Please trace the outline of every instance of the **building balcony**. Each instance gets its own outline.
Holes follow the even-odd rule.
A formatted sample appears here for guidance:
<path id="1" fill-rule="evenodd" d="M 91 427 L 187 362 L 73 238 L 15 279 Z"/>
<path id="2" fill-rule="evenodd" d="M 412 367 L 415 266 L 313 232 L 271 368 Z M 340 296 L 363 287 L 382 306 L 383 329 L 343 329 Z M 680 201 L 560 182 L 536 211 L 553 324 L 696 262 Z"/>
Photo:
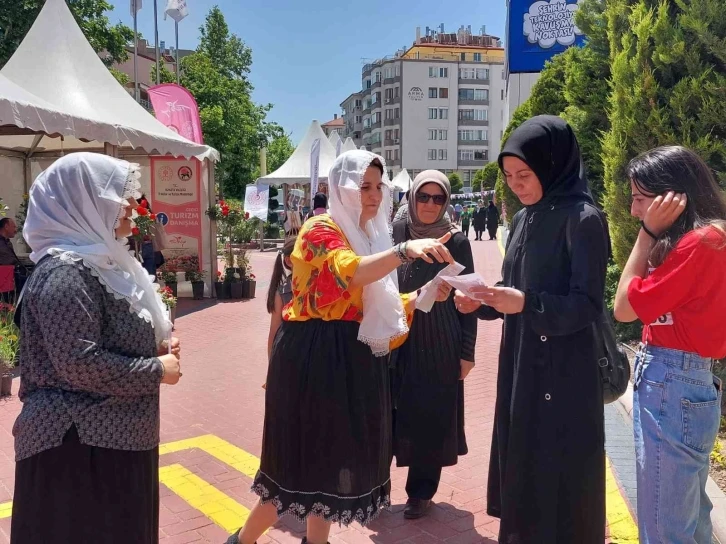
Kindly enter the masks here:
<path id="1" fill-rule="evenodd" d="M 385 78 L 383 81 L 384 85 L 391 85 L 395 83 L 395 78 Z"/>
<path id="2" fill-rule="evenodd" d="M 374 123 L 371 126 L 371 130 L 373 130 L 380 129 L 382 125 L 383 124 L 379 121 L 380 122 Z"/>
<path id="3" fill-rule="evenodd" d="M 394 158 L 393 160 L 387 161 L 386 162 L 388 166 L 401 166 L 401 160 L 399 157 L 398 159 Z"/>
<path id="4" fill-rule="evenodd" d="M 370 125 L 369 127 L 365 127 L 362 132 L 363 132 L 364 135 L 370 134 L 372 129 L 371 129 Z"/>
<path id="5" fill-rule="evenodd" d="M 489 85 L 490 83 L 490 79 L 465 79 L 459 78 L 459 85 Z"/>
<path id="6" fill-rule="evenodd" d="M 485 106 L 489 105 L 489 100 L 464 100 L 460 99 L 459 102 L 459 106 Z"/>
<path id="7" fill-rule="evenodd" d="M 395 118 L 391 119 L 386 119 L 383 124 L 387 127 L 392 126 L 396 126 L 400 125 L 400 118 Z"/>
<path id="8" fill-rule="evenodd" d="M 383 82 L 379 80 L 379 81 L 374 82 L 371 87 L 371 90 L 373 90 L 381 87 L 382 83 Z"/>
<path id="9" fill-rule="evenodd" d="M 487 140 L 466 140 L 458 139 L 458 145 L 461 146 L 476 146 L 480 147 L 489 145 L 489 141 Z"/>
<path id="10" fill-rule="evenodd" d="M 362 75 L 363 73 L 363 78 L 371 74 L 373 70 L 376 66 L 376 64 L 372 63 L 368 64 L 366 64 L 363 68 Z"/>
<path id="11" fill-rule="evenodd" d="M 486 160 L 464 160 L 458 159 L 458 168 L 467 167 L 471 167 L 482 168 L 490 161 Z"/>
<path id="12" fill-rule="evenodd" d="M 371 93 L 372 88 L 366 88 L 368 89 L 364 89 L 361 93 L 363 97 L 370 95 Z"/>
<path id="13" fill-rule="evenodd" d="M 372 108 L 372 106 L 363 110 L 363 116 L 370 115 Z"/>
<path id="14" fill-rule="evenodd" d="M 488 126 L 490 121 L 486 120 L 460 119 L 459 119 L 458 121 L 458 125 L 461 126 Z"/>
<path id="15" fill-rule="evenodd" d="M 380 110 L 382 107 L 382 101 L 377 101 L 371 105 L 371 111 Z"/>

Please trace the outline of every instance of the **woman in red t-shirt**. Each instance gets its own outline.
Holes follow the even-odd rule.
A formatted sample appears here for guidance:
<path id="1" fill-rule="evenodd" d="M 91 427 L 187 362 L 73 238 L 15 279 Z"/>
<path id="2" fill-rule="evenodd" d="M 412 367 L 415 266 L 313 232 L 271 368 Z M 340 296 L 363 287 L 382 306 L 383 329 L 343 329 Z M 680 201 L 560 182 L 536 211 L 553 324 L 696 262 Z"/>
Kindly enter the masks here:
<path id="1" fill-rule="evenodd" d="M 642 345 L 635 362 L 634 425 L 637 465 L 639 531 L 641 544 L 668 542 L 710 544 L 712 529 L 710 514 L 712 505 L 705 492 L 711 450 L 719 427 L 721 400 L 721 381 L 711 373 L 713 360 L 726 357 L 726 336 L 721 316 L 726 301 L 726 201 L 710 169 L 696 153 L 679 145 L 653 149 L 632 160 L 627 170 L 633 197 L 631 214 L 641 220 L 641 229 L 620 281 L 615 300 L 615 318 L 622 322 L 643 321 Z"/>

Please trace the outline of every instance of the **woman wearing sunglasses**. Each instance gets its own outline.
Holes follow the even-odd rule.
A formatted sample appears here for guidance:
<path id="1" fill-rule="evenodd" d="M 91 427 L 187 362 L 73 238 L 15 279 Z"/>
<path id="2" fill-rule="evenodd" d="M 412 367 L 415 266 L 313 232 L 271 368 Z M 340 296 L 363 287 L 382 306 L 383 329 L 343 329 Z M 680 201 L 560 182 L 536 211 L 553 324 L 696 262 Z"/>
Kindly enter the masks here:
<path id="1" fill-rule="evenodd" d="M 419 518 L 425 514 L 438 487 L 442 467 L 456 464 L 459 456 L 467 453 L 464 429 L 464 403 L 463 380 L 473 367 L 477 325 L 475 316 L 459 314 L 451 296 L 444 302 L 435 305 L 430 313 L 417 312 L 407 343 L 397 351 L 393 359 L 394 451 L 398 466 L 409 467 L 406 489 L 408 501 L 403 515 L 408 519 Z M 454 227 L 446 215 L 451 193 L 449 180 L 440 171 L 428 170 L 418 175 L 412 185 L 407 218 L 393 224 L 393 236 L 396 243 L 433 237 L 438 238 L 450 232 L 452 236 L 446 245 L 454 260 L 466 267 L 464 273 L 472 273 L 474 269 L 469 239 Z M 414 292 L 426 285 L 448 264 L 417 262 L 407 263 L 398 269 L 400 293 Z"/>

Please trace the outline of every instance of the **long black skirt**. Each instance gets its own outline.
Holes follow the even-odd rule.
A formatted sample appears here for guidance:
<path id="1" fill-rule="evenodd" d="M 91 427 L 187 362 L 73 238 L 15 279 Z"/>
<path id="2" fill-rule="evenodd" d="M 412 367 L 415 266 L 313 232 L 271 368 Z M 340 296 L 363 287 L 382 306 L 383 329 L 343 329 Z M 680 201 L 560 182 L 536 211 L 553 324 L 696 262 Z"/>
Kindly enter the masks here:
<path id="1" fill-rule="evenodd" d="M 62 445 L 17 462 L 11 526 L 11 544 L 28 544 L 46 542 L 82 544 L 157 544 L 159 528 L 158 448 L 145 451 L 122 451 L 84 445 L 80 443 L 76 427 L 72 426 L 64 438 Z"/>
<path id="2" fill-rule="evenodd" d="M 274 341 L 267 379 L 265 415 L 261 465 L 252 488 L 264 503 L 273 502 L 280 516 L 291 515 L 302 521 L 312 515 L 345 525 L 355 520 L 365 526 L 390 504 L 390 479 L 392 419 L 387 359 L 374 357 L 368 347 L 357 340 L 359 325 L 353 322 L 316 320 L 304 322 L 283 322 Z"/>

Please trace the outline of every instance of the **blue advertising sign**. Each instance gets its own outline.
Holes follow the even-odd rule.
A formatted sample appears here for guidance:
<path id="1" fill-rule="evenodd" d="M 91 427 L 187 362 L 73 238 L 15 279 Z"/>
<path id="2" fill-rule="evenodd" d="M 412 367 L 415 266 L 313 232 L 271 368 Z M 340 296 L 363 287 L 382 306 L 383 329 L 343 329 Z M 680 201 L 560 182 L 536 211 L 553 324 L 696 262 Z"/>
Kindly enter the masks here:
<path id="1" fill-rule="evenodd" d="M 574 15 L 579 6 L 577 0 L 510 0 L 508 16 L 507 43 L 508 69 L 510 73 L 528 73 L 539 72 L 544 68 L 545 62 L 555 55 L 564 51 L 572 45 L 582 45 L 585 38 L 581 31 L 575 24 Z"/>

